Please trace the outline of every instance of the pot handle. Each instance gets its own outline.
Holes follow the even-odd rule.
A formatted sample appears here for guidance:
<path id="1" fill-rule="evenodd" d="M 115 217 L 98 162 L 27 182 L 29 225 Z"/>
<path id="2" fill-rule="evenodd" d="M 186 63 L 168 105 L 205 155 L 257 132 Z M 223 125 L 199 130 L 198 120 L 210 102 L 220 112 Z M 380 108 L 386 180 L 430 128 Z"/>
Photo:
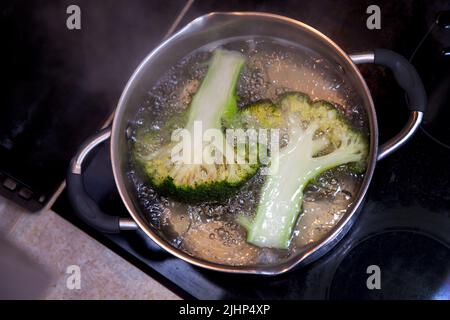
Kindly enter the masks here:
<path id="1" fill-rule="evenodd" d="M 66 182 L 69 200 L 75 212 L 85 223 L 98 230 L 105 233 L 118 233 L 122 230 L 134 230 L 138 229 L 137 224 L 131 219 L 108 215 L 102 212 L 95 201 L 89 196 L 85 189 L 83 181 L 83 163 L 90 152 L 103 142 L 110 138 L 112 129 L 108 128 L 101 131 L 86 141 L 80 148 L 76 154 L 72 159 L 67 176 Z"/>
<path id="2" fill-rule="evenodd" d="M 376 49 L 375 51 L 355 54 L 349 56 L 352 61 L 356 64 L 367 63 L 379 64 L 388 68 L 392 71 L 397 82 L 407 94 L 408 107 L 411 112 L 410 116 L 406 125 L 399 133 L 382 145 L 380 146 L 377 161 L 382 159 L 396 150 L 409 140 L 418 128 L 423 118 L 423 113 L 425 112 L 427 101 L 426 93 L 422 82 L 414 66 L 404 57 L 390 50 L 382 49 Z"/>

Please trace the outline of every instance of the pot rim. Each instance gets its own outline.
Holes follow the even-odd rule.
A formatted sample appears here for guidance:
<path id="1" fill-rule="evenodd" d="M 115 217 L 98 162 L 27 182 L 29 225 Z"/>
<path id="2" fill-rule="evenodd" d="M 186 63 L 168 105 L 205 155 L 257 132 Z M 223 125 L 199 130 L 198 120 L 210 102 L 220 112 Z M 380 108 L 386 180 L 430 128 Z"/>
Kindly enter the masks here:
<path id="1" fill-rule="evenodd" d="M 311 26 L 297 20 L 276 14 L 256 12 L 212 12 L 196 18 L 176 33 L 163 42 L 147 55 L 130 77 L 122 93 L 116 108 L 111 133 L 111 144 L 110 148 L 113 174 L 120 196 L 132 218 L 143 231 L 157 244 L 171 254 L 187 262 L 200 267 L 216 271 L 231 273 L 245 274 L 276 275 L 288 272 L 307 260 L 314 260 L 317 258 L 309 259 L 322 249 L 326 251 L 330 250 L 338 236 L 344 232 L 344 227 L 353 222 L 357 216 L 360 207 L 367 191 L 375 169 L 378 150 L 378 130 L 376 113 L 371 94 L 364 79 L 356 66 L 347 54 L 332 40 Z M 138 79 L 145 66 L 155 55 L 169 43 L 185 33 L 193 24 L 198 24 L 215 16 L 228 16 L 261 17 L 281 21 L 311 33 L 332 48 L 345 60 L 356 76 L 364 90 L 369 106 L 366 110 L 370 129 L 370 146 L 368 166 L 356 198 L 346 213 L 327 236 L 310 247 L 281 263 L 272 265 L 248 266 L 240 266 L 224 265 L 204 260 L 190 255 L 174 247 L 154 231 L 136 210 L 125 185 L 124 179 L 126 175 L 121 171 L 116 149 L 119 141 L 119 135 L 124 133 L 118 132 L 122 116 L 126 108 L 126 101 L 133 85 Z"/>

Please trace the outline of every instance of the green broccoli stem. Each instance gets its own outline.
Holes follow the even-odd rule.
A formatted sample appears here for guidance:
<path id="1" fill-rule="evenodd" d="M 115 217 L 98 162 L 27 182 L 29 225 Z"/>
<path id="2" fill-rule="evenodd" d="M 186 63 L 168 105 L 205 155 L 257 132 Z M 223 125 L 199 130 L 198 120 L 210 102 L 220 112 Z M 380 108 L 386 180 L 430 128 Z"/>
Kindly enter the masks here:
<path id="1" fill-rule="evenodd" d="M 191 132 L 193 132 L 195 122 L 200 121 L 203 130 L 210 129 L 220 129 L 222 119 L 229 120 L 234 117 L 237 112 L 237 103 L 236 88 L 240 72 L 245 63 L 245 57 L 237 52 L 222 50 L 215 50 L 209 66 L 208 71 L 198 91 L 194 96 L 190 106 L 187 124 L 185 128 Z"/>
<path id="2" fill-rule="evenodd" d="M 319 139 L 313 140 L 317 126 L 311 125 L 306 129 L 299 127 L 290 130 L 290 142 L 277 156 L 273 157 L 265 183 L 262 189 L 261 196 L 257 210 L 256 217 L 251 222 L 246 219 L 240 219 L 241 224 L 248 230 L 247 241 L 261 247 L 267 247 L 284 249 L 288 248 L 294 227 L 301 209 L 303 200 L 303 192 L 308 183 L 326 170 L 346 163 L 359 160 L 360 156 L 353 153 L 353 145 L 344 144 L 333 152 L 321 157 L 313 157 L 317 150 L 323 148 L 325 144 Z"/>

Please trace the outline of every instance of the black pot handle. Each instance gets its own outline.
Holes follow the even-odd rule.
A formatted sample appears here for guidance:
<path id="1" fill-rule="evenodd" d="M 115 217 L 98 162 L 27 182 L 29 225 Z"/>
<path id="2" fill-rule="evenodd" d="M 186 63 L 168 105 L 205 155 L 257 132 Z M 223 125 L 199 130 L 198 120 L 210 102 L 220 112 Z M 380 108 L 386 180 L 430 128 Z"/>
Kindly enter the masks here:
<path id="1" fill-rule="evenodd" d="M 411 112 L 409 119 L 405 127 L 399 133 L 384 144 L 380 146 L 377 160 L 382 159 L 396 150 L 409 140 L 418 128 L 423 118 L 427 103 L 427 96 L 422 82 L 414 66 L 404 57 L 390 50 L 382 49 L 377 49 L 373 52 L 369 52 L 350 55 L 350 59 L 356 64 L 365 63 L 375 63 L 389 68 L 393 73 L 396 80 L 402 89 L 406 92 L 408 103 L 408 107 Z"/>
<path id="2" fill-rule="evenodd" d="M 73 158 L 67 175 L 66 182 L 69 200 L 75 212 L 85 223 L 98 230 L 105 233 L 118 233 L 122 230 L 134 230 L 138 229 L 137 224 L 131 219 L 121 218 L 117 216 L 113 216 L 103 213 L 96 203 L 88 194 L 85 189 L 83 181 L 83 163 L 89 153 L 103 142 L 110 138 L 112 131 L 108 128 L 95 135 L 85 142 Z"/>

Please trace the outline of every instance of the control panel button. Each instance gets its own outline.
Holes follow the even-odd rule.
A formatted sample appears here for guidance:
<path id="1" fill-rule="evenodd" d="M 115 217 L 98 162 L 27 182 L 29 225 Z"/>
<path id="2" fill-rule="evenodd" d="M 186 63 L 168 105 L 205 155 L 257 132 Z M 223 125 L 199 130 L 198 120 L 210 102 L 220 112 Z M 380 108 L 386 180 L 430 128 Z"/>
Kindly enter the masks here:
<path id="1" fill-rule="evenodd" d="M 3 186 L 8 189 L 12 191 L 14 191 L 17 187 L 17 183 L 13 180 L 9 178 L 6 178 L 4 182 L 3 181 Z"/>
<path id="2" fill-rule="evenodd" d="M 23 187 L 22 187 L 18 193 L 20 197 L 26 200 L 32 199 L 30 198 L 33 196 L 33 192 L 30 189 Z"/>

